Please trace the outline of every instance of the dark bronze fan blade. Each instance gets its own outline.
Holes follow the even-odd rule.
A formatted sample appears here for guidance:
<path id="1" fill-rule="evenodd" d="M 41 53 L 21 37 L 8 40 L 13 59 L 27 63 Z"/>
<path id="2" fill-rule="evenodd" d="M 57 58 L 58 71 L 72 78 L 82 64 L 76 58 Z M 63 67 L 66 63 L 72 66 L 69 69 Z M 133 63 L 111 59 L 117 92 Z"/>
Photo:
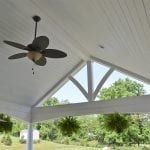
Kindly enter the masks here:
<path id="1" fill-rule="evenodd" d="M 67 56 L 67 54 L 66 53 L 59 50 L 53 49 L 45 49 L 45 50 L 41 52 L 45 57 L 52 58 L 63 58 Z"/>
<path id="2" fill-rule="evenodd" d="M 22 58 L 27 56 L 27 53 L 18 53 L 13 55 L 9 57 L 7 58 L 9 59 L 17 59 Z"/>
<path id="3" fill-rule="evenodd" d="M 26 48 L 27 47 L 23 45 L 15 42 L 9 41 L 2 41 L 5 43 L 11 46 L 21 49 L 25 50 Z"/>
<path id="4" fill-rule="evenodd" d="M 47 65 L 46 64 L 47 61 L 46 58 L 42 56 L 38 61 L 35 61 L 35 64 L 41 66 Z"/>
<path id="5" fill-rule="evenodd" d="M 45 36 L 41 36 L 37 37 L 37 38 L 33 40 L 32 44 L 35 49 L 38 50 L 43 50 L 47 48 L 49 44 L 49 39 Z"/>

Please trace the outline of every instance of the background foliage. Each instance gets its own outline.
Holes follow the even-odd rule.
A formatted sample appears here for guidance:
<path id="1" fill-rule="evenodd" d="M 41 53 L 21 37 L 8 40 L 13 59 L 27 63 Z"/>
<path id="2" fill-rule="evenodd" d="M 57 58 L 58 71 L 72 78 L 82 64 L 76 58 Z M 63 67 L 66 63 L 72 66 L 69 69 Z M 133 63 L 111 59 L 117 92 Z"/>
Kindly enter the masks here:
<path id="1" fill-rule="evenodd" d="M 121 114 L 121 116 L 123 120 L 127 120 L 127 125 L 125 125 L 125 130 L 123 130 L 118 134 L 115 130 L 111 130 L 110 126 L 106 124 L 112 119 L 112 114 L 108 115 L 102 114 L 99 115 L 94 115 L 82 116 L 76 117 L 77 119 L 80 124 L 80 132 L 74 133 L 69 137 L 64 137 L 59 129 L 57 125 L 58 123 L 61 119 L 51 120 L 40 123 L 37 123 L 33 126 L 37 129 L 40 130 L 40 138 L 43 140 L 53 141 L 58 143 L 71 144 L 69 143 L 74 144 L 86 146 L 101 147 L 101 145 L 111 145 L 116 146 L 131 145 L 150 144 L 150 116 L 146 114 Z M 98 96 L 99 100 L 107 100 L 120 98 L 130 96 L 136 96 L 143 95 L 145 92 L 143 88 L 143 85 L 138 83 L 134 81 L 132 81 L 127 78 L 128 79 L 120 79 L 107 88 L 103 88 L 99 93 Z M 13 129 L 11 133 L 14 136 L 18 137 L 21 130 L 26 128 L 26 124 L 18 120 L 14 119 L 12 119 L 13 123 Z M 56 98 L 49 98 L 43 105 L 43 106 L 47 106 L 51 105 L 52 106 L 56 105 L 69 103 L 69 101 L 68 100 L 60 101 Z"/>

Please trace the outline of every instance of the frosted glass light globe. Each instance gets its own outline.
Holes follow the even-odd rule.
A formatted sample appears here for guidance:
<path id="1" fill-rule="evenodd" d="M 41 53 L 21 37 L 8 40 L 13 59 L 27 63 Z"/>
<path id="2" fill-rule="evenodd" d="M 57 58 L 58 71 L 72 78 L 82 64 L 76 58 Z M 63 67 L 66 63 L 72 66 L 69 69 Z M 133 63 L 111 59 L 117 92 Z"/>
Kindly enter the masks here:
<path id="1" fill-rule="evenodd" d="M 27 57 L 31 60 L 35 62 L 39 60 L 42 56 L 43 55 L 39 52 L 31 51 L 29 51 L 27 55 Z"/>

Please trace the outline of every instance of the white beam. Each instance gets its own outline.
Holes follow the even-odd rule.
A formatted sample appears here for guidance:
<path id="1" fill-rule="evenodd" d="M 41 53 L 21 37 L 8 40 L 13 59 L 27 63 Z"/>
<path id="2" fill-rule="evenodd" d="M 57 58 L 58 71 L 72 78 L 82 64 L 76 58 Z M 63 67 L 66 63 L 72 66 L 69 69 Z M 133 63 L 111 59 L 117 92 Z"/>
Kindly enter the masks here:
<path id="1" fill-rule="evenodd" d="M 40 98 L 37 100 L 35 104 L 34 103 L 32 107 L 35 107 L 41 105 L 42 102 L 44 102 L 44 98 L 45 99 L 45 101 L 48 96 L 50 97 L 51 96 L 57 91 L 68 81 L 68 77 L 71 75 L 73 75 L 77 72 L 85 65 L 85 61 L 83 60 L 82 60 L 72 68 L 65 76 L 61 79 L 51 88 Z"/>
<path id="2" fill-rule="evenodd" d="M 44 121 L 49 119 L 62 117 L 69 116 L 75 116 L 93 114 L 97 114 L 102 113 L 102 114 L 118 112 L 119 113 L 150 113 L 150 95 L 144 95 L 146 96 L 142 96 L 123 98 L 115 100 L 99 101 L 94 101 L 81 103 L 62 105 L 55 106 L 41 107 L 36 107 L 32 109 L 32 121 L 35 122 Z"/>
<path id="3" fill-rule="evenodd" d="M 150 79 L 147 78 L 141 75 L 135 73 L 131 71 L 125 69 L 121 67 L 111 63 L 103 60 L 99 58 L 91 56 L 91 58 L 92 60 L 104 65 L 108 66 L 109 67 L 113 67 L 118 71 L 126 74 L 132 76 L 132 77 L 142 81 L 143 82 L 150 84 Z"/>
<path id="4" fill-rule="evenodd" d="M 114 68 L 110 68 L 106 74 L 104 76 L 97 86 L 93 94 L 93 99 L 95 99 L 100 89 L 101 89 L 105 82 L 107 80 L 114 70 Z"/>
<path id="5" fill-rule="evenodd" d="M 87 76 L 88 90 L 88 101 L 93 101 L 94 100 L 93 97 L 93 73 L 92 62 L 91 61 L 87 61 Z"/>
<path id="6" fill-rule="evenodd" d="M 77 87 L 88 100 L 88 94 L 81 84 L 74 78 L 70 76 L 69 78 Z"/>
<path id="7" fill-rule="evenodd" d="M 27 122 L 31 122 L 30 121 L 31 115 L 30 117 L 31 108 L 26 106 L 21 105 L 9 102 L 4 101 L 0 101 L 0 113 L 2 113 L 12 116 L 16 118 L 18 118 Z"/>

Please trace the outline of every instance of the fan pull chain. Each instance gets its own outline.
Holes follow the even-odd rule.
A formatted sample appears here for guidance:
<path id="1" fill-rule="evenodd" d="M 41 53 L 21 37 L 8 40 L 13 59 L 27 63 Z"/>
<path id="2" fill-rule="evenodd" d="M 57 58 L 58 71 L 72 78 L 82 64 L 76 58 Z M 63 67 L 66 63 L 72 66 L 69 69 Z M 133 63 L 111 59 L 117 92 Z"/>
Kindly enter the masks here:
<path id="1" fill-rule="evenodd" d="M 34 69 L 32 66 L 32 74 L 34 75 L 35 74 Z"/>
<path id="2" fill-rule="evenodd" d="M 33 62 L 32 69 L 32 73 L 34 76 L 35 72 L 35 64 Z"/>

